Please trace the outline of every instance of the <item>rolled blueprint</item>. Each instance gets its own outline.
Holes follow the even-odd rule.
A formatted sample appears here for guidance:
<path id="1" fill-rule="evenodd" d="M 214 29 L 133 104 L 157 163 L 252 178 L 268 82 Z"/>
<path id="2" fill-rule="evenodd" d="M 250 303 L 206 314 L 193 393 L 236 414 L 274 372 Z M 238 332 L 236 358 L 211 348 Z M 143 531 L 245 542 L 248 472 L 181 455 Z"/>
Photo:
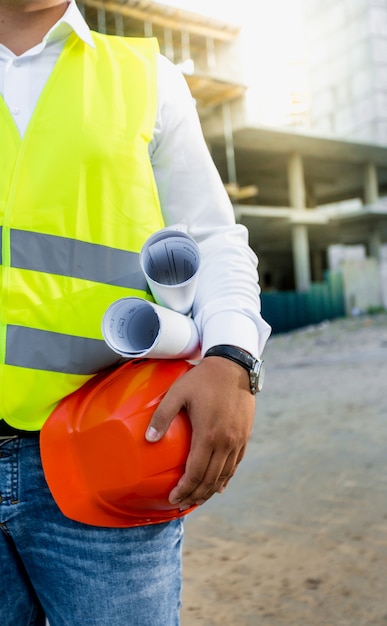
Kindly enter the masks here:
<path id="1" fill-rule="evenodd" d="M 168 227 L 153 234 L 145 243 L 140 254 L 140 263 L 153 296 L 157 304 L 186 315 L 191 310 L 194 298 L 200 262 L 200 255 L 198 246 L 191 236 L 180 230 Z"/>
<path id="2" fill-rule="evenodd" d="M 197 328 L 193 320 L 189 317 L 172 310 L 136 297 L 128 297 L 115 301 L 105 312 L 102 323 L 102 330 L 104 338 L 108 346 L 123 357 L 132 358 L 150 357 L 155 358 L 180 358 L 191 359 L 198 358 L 200 354 L 199 337 Z"/>

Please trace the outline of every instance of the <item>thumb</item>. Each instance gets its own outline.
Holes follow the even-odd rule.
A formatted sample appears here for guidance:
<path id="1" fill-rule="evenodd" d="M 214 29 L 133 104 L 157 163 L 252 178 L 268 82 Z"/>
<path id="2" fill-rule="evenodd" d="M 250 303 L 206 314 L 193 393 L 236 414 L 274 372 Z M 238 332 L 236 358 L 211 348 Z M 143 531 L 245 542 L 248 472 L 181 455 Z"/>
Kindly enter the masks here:
<path id="1" fill-rule="evenodd" d="M 176 407 L 167 395 L 162 400 L 155 411 L 149 424 L 146 432 L 145 437 L 148 442 L 157 442 L 165 435 L 173 419 L 180 409 L 180 406 Z"/>

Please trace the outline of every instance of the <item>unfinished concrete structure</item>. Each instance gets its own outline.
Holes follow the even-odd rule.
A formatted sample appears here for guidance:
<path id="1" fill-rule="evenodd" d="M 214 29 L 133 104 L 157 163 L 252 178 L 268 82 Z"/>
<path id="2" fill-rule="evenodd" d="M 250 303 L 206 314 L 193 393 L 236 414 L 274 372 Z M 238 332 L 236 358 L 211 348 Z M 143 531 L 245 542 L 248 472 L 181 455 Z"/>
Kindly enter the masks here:
<path id="1" fill-rule="evenodd" d="M 91 27 L 100 31 L 120 35 L 157 36 L 163 53 L 182 68 L 197 104 L 205 136 L 224 183 L 234 204 L 237 219 L 249 228 L 251 246 L 259 254 L 261 282 L 280 289 L 308 290 L 312 281 L 320 281 L 327 266 L 327 247 L 332 244 L 364 244 L 372 257 L 379 258 L 381 245 L 387 241 L 387 205 L 380 197 L 387 193 L 387 147 L 377 144 L 374 140 L 340 139 L 330 134 L 296 128 L 279 129 L 261 126 L 255 105 L 245 94 L 254 76 L 246 77 L 241 66 L 241 42 L 245 34 L 237 26 L 146 0 L 85 0 L 80 5 Z M 341 207 L 330 204 L 359 198 L 359 204 Z M 348 0 L 347 4 L 358 4 L 369 0 Z M 315 7 L 322 2 L 314 0 Z"/>

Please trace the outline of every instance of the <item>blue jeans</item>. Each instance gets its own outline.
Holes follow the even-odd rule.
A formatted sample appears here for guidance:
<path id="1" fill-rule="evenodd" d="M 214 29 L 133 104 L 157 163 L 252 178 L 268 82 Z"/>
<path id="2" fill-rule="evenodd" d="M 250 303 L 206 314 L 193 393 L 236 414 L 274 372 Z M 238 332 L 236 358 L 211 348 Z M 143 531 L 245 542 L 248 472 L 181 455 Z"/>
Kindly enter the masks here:
<path id="1" fill-rule="evenodd" d="M 38 437 L 0 441 L 0 626 L 44 626 L 46 616 L 51 626 L 178 626 L 179 620 L 181 589 L 181 555 L 183 528 L 181 520 L 155 525 L 124 529 L 112 529 L 93 527 L 74 522 L 63 516 L 54 502 L 47 487 L 41 467 Z"/>

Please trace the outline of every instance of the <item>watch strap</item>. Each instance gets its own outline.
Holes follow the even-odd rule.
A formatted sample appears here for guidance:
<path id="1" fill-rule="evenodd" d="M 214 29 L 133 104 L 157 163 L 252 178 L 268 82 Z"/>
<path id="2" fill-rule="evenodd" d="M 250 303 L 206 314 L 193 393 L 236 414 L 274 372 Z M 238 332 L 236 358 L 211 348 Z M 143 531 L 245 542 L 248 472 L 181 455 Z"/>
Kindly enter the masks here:
<path id="1" fill-rule="evenodd" d="M 217 345 L 212 347 L 205 353 L 204 358 L 210 356 L 217 356 L 221 357 L 226 358 L 240 365 L 249 372 L 254 366 L 256 359 L 250 354 L 246 351 L 239 348 L 235 346 L 221 344 L 223 345 Z"/>

